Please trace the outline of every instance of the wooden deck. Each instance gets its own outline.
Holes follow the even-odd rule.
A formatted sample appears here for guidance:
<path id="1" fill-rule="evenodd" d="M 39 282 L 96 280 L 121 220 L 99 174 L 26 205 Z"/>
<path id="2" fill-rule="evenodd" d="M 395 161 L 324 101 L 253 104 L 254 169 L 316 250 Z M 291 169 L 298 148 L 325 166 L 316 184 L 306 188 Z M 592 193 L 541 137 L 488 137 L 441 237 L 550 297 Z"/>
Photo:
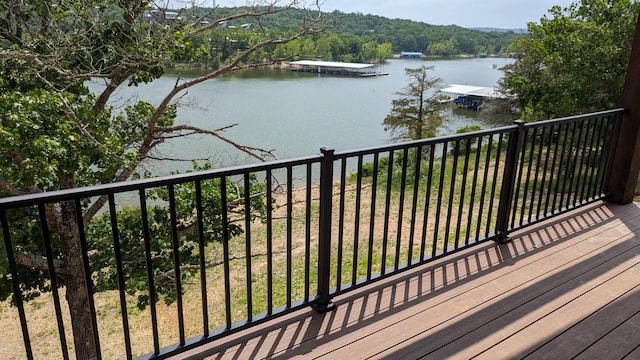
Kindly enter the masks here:
<path id="1" fill-rule="evenodd" d="M 323 315 L 305 309 L 184 354 L 179 358 L 208 359 L 300 358 L 305 359 L 467 359 L 471 358 L 490 359 L 518 358 L 547 359 L 640 359 L 640 203 L 621 206 L 599 202 L 513 234 L 513 242 L 505 245 L 487 243 L 419 268 L 336 298 L 337 311 Z"/>

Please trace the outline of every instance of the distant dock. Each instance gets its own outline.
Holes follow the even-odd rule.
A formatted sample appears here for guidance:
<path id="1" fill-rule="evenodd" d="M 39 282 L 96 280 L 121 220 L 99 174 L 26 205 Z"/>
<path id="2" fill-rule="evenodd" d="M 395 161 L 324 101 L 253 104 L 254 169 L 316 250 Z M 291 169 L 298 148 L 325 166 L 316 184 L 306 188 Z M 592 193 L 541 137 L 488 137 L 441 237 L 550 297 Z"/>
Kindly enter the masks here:
<path id="1" fill-rule="evenodd" d="M 453 84 L 439 91 L 448 95 L 453 103 L 463 108 L 467 109 L 478 110 L 482 108 L 485 102 L 491 99 L 504 97 L 493 87 L 484 87 L 465 85 L 461 85 Z"/>
<path id="2" fill-rule="evenodd" d="M 374 64 L 335 62 L 306 60 L 297 61 L 289 62 L 290 68 L 292 71 L 313 73 L 322 74 L 342 76 L 361 77 L 371 77 L 387 75 L 389 74 L 379 71 L 378 70 L 378 66 Z"/>

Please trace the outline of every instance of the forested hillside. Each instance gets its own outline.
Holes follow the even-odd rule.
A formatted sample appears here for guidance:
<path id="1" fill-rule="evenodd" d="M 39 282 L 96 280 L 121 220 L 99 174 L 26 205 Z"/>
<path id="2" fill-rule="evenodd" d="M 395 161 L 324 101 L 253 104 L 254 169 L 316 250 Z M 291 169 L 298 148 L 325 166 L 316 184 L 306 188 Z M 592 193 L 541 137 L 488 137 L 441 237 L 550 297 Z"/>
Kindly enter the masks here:
<path id="1" fill-rule="evenodd" d="M 469 55 L 500 55 L 508 53 L 510 44 L 521 35 L 511 31 L 484 31 L 468 29 L 453 25 L 440 26 L 402 19 L 391 19 L 375 15 L 334 11 L 323 15 L 329 27 L 325 32 L 297 40 L 288 44 L 255 52 L 248 61 L 259 62 L 260 58 L 289 56 L 296 53 L 305 58 L 314 58 L 332 61 L 361 62 L 380 62 L 393 54 L 405 51 L 420 52 L 426 56 L 441 57 L 449 57 Z M 302 25 L 306 15 L 302 9 L 262 16 L 259 21 L 252 23 L 245 19 L 239 19 L 226 22 L 215 30 L 206 32 L 194 39 L 191 45 L 201 49 L 208 64 L 215 67 L 224 62 L 235 52 L 242 50 L 267 38 L 275 38 L 286 35 Z M 198 9 L 197 13 L 207 21 L 212 22 L 249 10 L 241 8 L 217 8 L 212 14 L 210 9 Z M 187 12 L 181 11 L 181 16 L 187 16 Z"/>
<path id="2" fill-rule="evenodd" d="M 399 19 L 390 19 L 376 15 L 348 14 L 335 11 L 330 14 L 335 20 L 336 32 L 349 34 L 374 39 L 380 43 L 387 42 L 391 43 L 394 52 L 409 51 L 417 51 L 422 52 L 426 55 L 447 56 L 466 54 L 485 54 L 489 55 L 507 53 L 512 41 L 522 35 L 510 31 L 504 32 L 500 31 L 488 32 L 463 28 L 455 25 L 443 26 L 432 25 L 415 21 Z"/>

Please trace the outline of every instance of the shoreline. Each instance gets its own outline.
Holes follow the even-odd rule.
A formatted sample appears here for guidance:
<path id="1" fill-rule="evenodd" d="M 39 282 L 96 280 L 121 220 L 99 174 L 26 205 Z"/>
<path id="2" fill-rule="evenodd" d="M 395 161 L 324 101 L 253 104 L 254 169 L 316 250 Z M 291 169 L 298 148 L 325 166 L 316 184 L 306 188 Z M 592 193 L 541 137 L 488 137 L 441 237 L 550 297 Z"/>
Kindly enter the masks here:
<path id="1" fill-rule="evenodd" d="M 460 55 L 448 56 L 424 55 L 419 59 L 411 59 L 414 60 L 420 60 L 424 61 L 431 60 L 457 60 L 483 58 L 493 58 L 497 59 L 504 58 L 510 58 L 512 57 L 505 54 L 483 55 L 461 54 Z M 214 71 L 217 69 L 214 69 L 204 63 L 182 63 L 178 62 L 173 64 L 165 64 L 163 67 L 165 72 L 180 71 Z M 290 67 L 289 62 L 280 62 L 278 63 L 262 66 L 256 68 L 253 70 L 270 70 L 289 69 Z M 402 58 L 400 53 L 395 53 L 383 62 L 373 63 L 379 65 L 385 65 L 388 60 L 397 60 Z"/>

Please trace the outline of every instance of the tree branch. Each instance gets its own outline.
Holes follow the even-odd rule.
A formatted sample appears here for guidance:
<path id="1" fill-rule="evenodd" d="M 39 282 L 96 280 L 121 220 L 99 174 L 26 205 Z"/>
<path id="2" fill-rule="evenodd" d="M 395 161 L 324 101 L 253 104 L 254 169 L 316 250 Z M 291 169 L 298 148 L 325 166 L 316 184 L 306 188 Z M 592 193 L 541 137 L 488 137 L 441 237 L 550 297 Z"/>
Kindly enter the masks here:
<path id="1" fill-rule="evenodd" d="M 40 71 L 50 71 L 55 73 L 59 75 L 68 80 L 73 79 L 81 78 L 83 76 L 76 74 L 74 74 L 61 68 L 57 66 L 53 66 L 45 63 L 36 55 L 25 52 L 18 52 L 14 51 L 0 50 L 0 59 L 7 59 L 27 61 L 32 63 L 36 65 L 40 68 Z"/>
<path id="2" fill-rule="evenodd" d="M 41 271 L 45 272 L 49 271 L 47 257 L 39 255 L 27 253 L 23 254 L 20 253 L 15 255 L 15 259 L 16 263 L 25 266 Z M 54 268 L 58 273 L 63 268 L 64 262 L 58 259 L 53 259 Z"/>
<path id="3" fill-rule="evenodd" d="M 193 86 L 203 82 L 233 71 L 244 68 L 256 67 L 260 65 L 240 65 L 241 61 L 253 53 L 267 46 L 284 44 L 307 35 L 318 33 L 324 31 L 324 28 L 314 29 L 312 25 L 319 24 L 322 16 L 318 16 L 297 33 L 287 38 L 266 40 L 248 49 L 239 55 L 229 64 L 217 70 L 202 76 L 175 86 L 165 97 L 157 107 L 155 113 L 149 121 L 146 138 L 142 142 L 138 148 L 138 162 L 128 169 L 124 169 L 114 180 L 114 182 L 123 181 L 129 178 L 134 172 L 137 167 L 148 155 L 151 150 L 159 143 L 157 137 L 158 132 L 156 128 L 157 124 L 161 117 L 173 102 L 174 98 L 180 93 Z M 226 141 L 254 157 L 261 159 L 255 154 L 250 154 L 250 150 L 260 151 L 261 149 L 253 149 L 247 146 L 243 146 L 221 136 L 221 140 Z M 90 214 L 95 214 L 104 203 L 106 203 L 106 199 L 99 199 L 90 210 Z M 267 63 L 275 63 L 275 60 Z"/>
<path id="4" fill-rule="evenodd" d="M 268 150 L 250 146 L 242 145 L 220 134 L 221 129 L 215 130 L 209 130 L 187 125 L 180 125 L 169 128 L 161 129 L 162 132 L 172 133 L 184 131 L 190 131 L 190 133 L 182 135 L 183 136 L 199 134 L 211 135 L 233 146 L 243 152 L 261 161 L 267 161 L 267 157 L 276 158 L 273 154 L 273 150 Z M 260 153 L 262 155 L 258 155 L 256 152 Z M 221 130 L 228 128 L 227 126 Z"/>
<path id="5" fill-rule="evenodd" d="M 262 16 L 284 12 L 294 8 L 305 1 L 293 0 L 286 5 L 281 7 L 276 7 L 278 1 L 274 1 L 262 6 L 254 5 L 251 11 L 235 14 L 215 20 L 215 22 L 205 26 L 201 26 L 196 28 L 189 33 L 189 37 L 192 37 L 204 32 L 217 28 L 220 24 L 231 21 L 236 19 L 249 18 L 253 17 L 258 18 Z M 319 1 L 314 1 L 315 7 L 319 8 Z M 214 14 L 215 10 L 214 8 L 210 14 Z M 262 8 L 265 10 L 260 11 Z"/>
<path id="6" fill-rule="evenodd" d="M 25 193 L 24 192 L 11 185 L 6 179 L 2 178 L 0 178 L 0 189 L 2 189 L 7 195 L 12 196 L 22 195 Z"/>

